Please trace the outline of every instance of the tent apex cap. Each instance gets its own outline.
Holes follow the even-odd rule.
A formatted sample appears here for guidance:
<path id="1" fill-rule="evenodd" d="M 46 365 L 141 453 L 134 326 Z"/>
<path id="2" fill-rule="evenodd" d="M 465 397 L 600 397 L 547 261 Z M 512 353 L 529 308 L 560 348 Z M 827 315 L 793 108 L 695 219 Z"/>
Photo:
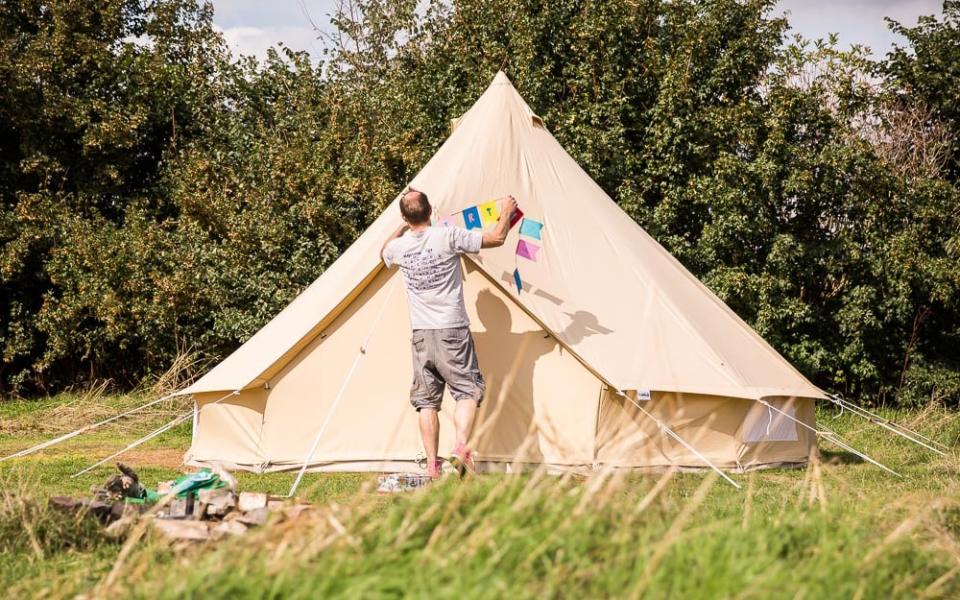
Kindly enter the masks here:
<path id="1" fill-rule="evenodd" d="M 512 85 L 512 83 L 505 73 L 500 69 L 495 76 L 491 84 L 492 85 L 501 84 L 505 84 Z"/>

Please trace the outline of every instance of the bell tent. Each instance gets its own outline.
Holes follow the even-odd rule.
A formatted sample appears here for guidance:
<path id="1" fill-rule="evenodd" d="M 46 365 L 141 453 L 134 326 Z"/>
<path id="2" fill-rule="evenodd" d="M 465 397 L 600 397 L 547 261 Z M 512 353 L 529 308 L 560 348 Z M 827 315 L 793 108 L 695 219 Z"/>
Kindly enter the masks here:
<path id="1" fill-rule="evenodd" d="M 608 466 L 630 468 L 676 467 L 738 469 L 804 463 L 815 446 L 814 400 L 826 396 L 795 369 L 716 296 L 623 212 L 562 148 L 501 72 L 469 111 L 453 122 L 452 134 L 409 185 L 427 193 L 437 216 L 452 215 L 511 193 L 531 225 L 512 227 L 505 246 L 464 257 L 465 299 L 487 392 L 473 433 L 479 469 L 510 470 L 543 463 L 556 470 L 588 470 Z M 383 242 L 401 222 L 397 198 L 332 266 L 252 338 L 186 390 L 195 400 L 193 440 L 186 459 L 193 464 L 217 461 L 235 468 L 263 471 L 301 468 L 335 471 L 405 471 L 414 469 L 422 452 L 415 412 L 407 402 L 411 379 L 409 322 L 401 274 L 384 266 L 378 253 Z M 452 400 L 446 396 L 441 414 L 441 454 L 452 445 Z"/>

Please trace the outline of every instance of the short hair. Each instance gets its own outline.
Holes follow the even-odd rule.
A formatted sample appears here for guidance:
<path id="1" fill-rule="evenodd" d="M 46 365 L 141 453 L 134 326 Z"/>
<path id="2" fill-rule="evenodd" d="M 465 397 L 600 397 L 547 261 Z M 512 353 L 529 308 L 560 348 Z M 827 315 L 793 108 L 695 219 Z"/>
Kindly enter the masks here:
<path id="1" fill-rule="evenodd" d="M 407 222 L 413 225 L 418 225 L 428 222 L 431 212 L 431 207 L 427 195 L 419 190 L 409 188 L 402 196 L 400 202 L 400 210 L 402 215 Z"/>

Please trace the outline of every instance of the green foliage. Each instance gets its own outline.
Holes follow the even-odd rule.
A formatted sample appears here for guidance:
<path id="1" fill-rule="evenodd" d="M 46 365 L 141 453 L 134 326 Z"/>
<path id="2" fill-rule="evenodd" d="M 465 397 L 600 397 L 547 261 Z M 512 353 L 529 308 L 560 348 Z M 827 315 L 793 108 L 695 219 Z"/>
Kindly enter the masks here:
<path id="1" fill-rule="evenodd" d="M 0 221 L 0 312 L 0 343 L 3 347 L 0 386 L 39 388 L 69 384 L 82 374 L 96 377 L 109 364 L 109 375 L 126 384 L 152 366 L 145 356 L 169 361 L 176 322 L 138 323 L 157 292 L 147 285 L 163 249 L 152 247 L 157 237 L 136 237 L 177 214 L 162 183 L 167 156 L 176 153 L 178 143 L 202 133 L 217 64 L 224 62 L 223 44 L 210 25 L 211 9 L 190 1 L 150 3 L 127 0 L 87 3 L 19 1 L 0 5 L 0 161 L 0 205 L 3 211 Z M 171 274 L 177 263 L 168 261 L 162 267 Z"/>
<path id="2" fill-rule="evenodd" d="M 956 183 L 960 177 L 960 101 L 960 5 L 957 0 L 944 0 L 942 21 L 933 16 L 921 17 L 916 26 L 910 27 L 896 21 L 888 20 L 892 30 L 906 38 L 907 46 L 895 47 L 881 67 L 881 71 L 890 81 L 895 92 L 903 96 L 905 102 L 918 103 L 932 110 L 931 119 L 943 123 L 951 134 L 949 156 L 947 167 L 949 179 Z"/>
<path id="3" fill-rule="evenodd" d="M 959 400 L 960 198 L 956 183 L 957 3 L 946 2 L 943 20 L 925 19 L 914 29 L 895 24 L 911 45 L 876 65 L 859 49 L 840 53 L 831 42 L 785 42 L 786 21 L 773 16 L 773 0 L 512 1 L 433 1 L 418 11 L 414 0 L 358 0 L 333 18 L 339 32 L 328 40 L 326 61 L 314 66 L 305 55 L 280 48 L 264 63 L 231 60 L 212 28 L 210 9 L 189 1 L 38 4 L 24 0 L 1 7 L 0 76 L 8 83 L 0 93 L 0 198 L 1 385 L 24 391 L 58 388 L 82 378 L 108 377 L 125 386 L 165 366 L 185 344 L 221 356 L 249 337 L 334 261 L 445 140 L 449 120 L 461 115 L 502 68 L 564 146 L 616 201 L 804 373 L 822 386 L 841 392 L 909 402 Z"/>

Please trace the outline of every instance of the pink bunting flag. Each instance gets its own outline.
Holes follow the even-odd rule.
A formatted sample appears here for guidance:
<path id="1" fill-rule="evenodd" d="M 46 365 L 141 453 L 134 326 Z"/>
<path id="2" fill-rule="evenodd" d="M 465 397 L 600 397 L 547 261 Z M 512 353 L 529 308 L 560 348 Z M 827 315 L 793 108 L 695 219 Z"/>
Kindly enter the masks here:
<path id="1" fill-rule="evenodd" d="M 536 257 L 541 247 L 522 239 L 518 241 L 516 254 L 535 262 L 537 259 Z"/>

